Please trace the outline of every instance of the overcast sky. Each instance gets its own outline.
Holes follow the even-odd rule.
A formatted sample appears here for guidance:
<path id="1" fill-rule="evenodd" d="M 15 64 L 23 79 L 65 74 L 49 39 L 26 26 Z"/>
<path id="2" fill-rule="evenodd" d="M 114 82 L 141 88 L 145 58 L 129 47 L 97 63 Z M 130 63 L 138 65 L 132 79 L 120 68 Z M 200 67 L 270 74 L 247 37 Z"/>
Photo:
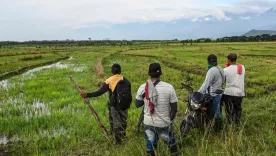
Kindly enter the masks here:
<path id="1" fill-rule="evenodd" d="M 234 13 L 251 12 L 255 12 L 259 13 L 276 6 L 276 0 L 0 0 L 0 40 L 26 40 L 59 39 L 66 39 L 66 34 L 82 28 L 91 27 L 107 27 L 113 24 L 136 22 L 167 21 L 170 21 L 182 18 L 187 18 L 192 19 L 211 14 L 220 19 L 226 18 L 224 12 L 226 11 Z"/>

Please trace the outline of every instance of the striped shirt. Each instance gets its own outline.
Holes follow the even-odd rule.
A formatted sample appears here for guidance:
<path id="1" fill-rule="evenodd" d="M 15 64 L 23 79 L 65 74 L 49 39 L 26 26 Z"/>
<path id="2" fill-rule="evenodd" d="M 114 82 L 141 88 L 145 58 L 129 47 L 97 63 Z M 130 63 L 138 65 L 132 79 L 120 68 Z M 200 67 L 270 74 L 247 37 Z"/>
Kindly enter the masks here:
<path id="1" fill-rule="evenodd" d="M 142 97 L 145 92 L 145 84 L 141 85 L 138 90 L 137 94 L 136 99 L 142 101 L 143 99 L 145 104 L 144 109 L 144 124 L 147 125 L 157 127 L 167 127 L 171 123 L 170 116 L 171 107 L 170 104 L 172 103 L 176 103 L 178 100 L 173 86 L 165 82 L 161 81 L 155 86 L 155 87 L 158 93 L 157 105 L 155 106 L 154 110 L 155 110 L 153 114 L 151 114 L 149 109 L 148 102 L 149 101 Z"/>

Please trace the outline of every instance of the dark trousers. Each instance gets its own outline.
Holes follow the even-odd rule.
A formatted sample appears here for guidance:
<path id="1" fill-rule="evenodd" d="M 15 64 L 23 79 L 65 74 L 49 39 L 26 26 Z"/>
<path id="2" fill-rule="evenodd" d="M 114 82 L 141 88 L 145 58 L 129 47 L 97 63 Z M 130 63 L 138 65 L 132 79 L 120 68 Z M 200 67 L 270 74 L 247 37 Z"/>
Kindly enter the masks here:
<path id="1" fill-rule="evenodd" d="M 127 120 L 128 114 L 128 110 L 124 110 L 124 111 L 117 109 L 114 107 L 110 106 L 109 109 L 109 114 L 110 126 L 110 130 L 115 139 L 116 143 L 121 143 L 123 138 L 125 138 L 126 134 Z"/>
<path id="2" fill-rule="evenodd" d="M 211 104 L 210 102 L 211 110 L 210 108 L 211 112 L 211 116 L 213 120 L 213 118 L 216 119 L 220 119 L 222 118 L 221 107 L 220 100 L 221 102 L 222 95 L 220 94 L 215 96 L 214 95 L 212 102 Z"/>
<path id="3" fill-rule="evenodd" d="M 222 116 L 221 106 L 221 102 L 222 94 L 218 94 L 220 95 L 213 96 L 213 98 L 212 102 L 208 104 L 207 113 L 208 114 L 207 123 L 211 124 L 211 125 L 213 129 L 215 133 L 216 131 L 216 133 L 221 131 L 223 127 Z"/>
<path id="4" fill-rule="evenodd" d="M 229 123 L 239 123 L 240 121 L 242 111 L 242 107 L 241 106 L 243 97 L 239 97 L 235 96 L 224 95 L 223 98 L 225 105 L 225 109 L 228 122 Z"/>

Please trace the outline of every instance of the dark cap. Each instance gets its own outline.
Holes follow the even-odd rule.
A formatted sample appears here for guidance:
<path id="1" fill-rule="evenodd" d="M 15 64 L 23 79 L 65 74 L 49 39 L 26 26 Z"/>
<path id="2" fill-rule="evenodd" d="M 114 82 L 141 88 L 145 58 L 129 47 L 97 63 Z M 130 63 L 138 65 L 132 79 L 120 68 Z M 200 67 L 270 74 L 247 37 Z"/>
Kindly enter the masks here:
<path id="1" fill-rule="evenodd" d="M 237 54 L 233 53 L 231 53 L 226 57 L 229 59 L 235 59 L 233 60 L 237 59 Z"/>
<path id="2" fill-rule="evenodd" d="M 213 54 L 209 55 L 207 59 L 209 64 L 216 65 L 217 65 L 217 56 Z"/>
<path id="3" fill-rule="evenodd" d="M 162 76 L 162 72 L 161 67 L 159 63 L 153 63 L 151 64 L 150 64 L 148 73 L 150 77 L 151 76 L 152 78 L 156 78 L 160 77 L 161 74 Z"/>

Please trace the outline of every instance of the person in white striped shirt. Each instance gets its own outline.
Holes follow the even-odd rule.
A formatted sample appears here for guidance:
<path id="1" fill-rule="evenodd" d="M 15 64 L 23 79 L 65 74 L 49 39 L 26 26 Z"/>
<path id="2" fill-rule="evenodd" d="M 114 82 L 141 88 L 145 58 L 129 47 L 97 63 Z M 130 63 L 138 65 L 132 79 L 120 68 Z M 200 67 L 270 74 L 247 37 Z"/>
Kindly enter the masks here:
<path id="1" fill-rule="evenodd" d="M 146 82 L 146 84 L 141 85 L 138 90 L 135 103 L 138 108 L 144 105 L 144 127 L 146 143 L 146 150 L 148 155 L 153 156 L 156 154 L 155 149 L 157 148 L 157 144 L 159 137 L 167 144 L 170 149 L 172 156 L 178 156 L 176 140 L 173 135 L 173 121 L 176 115 L 177 111 L 177 105 L 178 99 L 175 92 L 174 87 L 166 82 L 160 81 L 160 77 L 162 74 L 161 66 L 157 62 L 149 65 L 149 76 L 152 78 Z"/>

